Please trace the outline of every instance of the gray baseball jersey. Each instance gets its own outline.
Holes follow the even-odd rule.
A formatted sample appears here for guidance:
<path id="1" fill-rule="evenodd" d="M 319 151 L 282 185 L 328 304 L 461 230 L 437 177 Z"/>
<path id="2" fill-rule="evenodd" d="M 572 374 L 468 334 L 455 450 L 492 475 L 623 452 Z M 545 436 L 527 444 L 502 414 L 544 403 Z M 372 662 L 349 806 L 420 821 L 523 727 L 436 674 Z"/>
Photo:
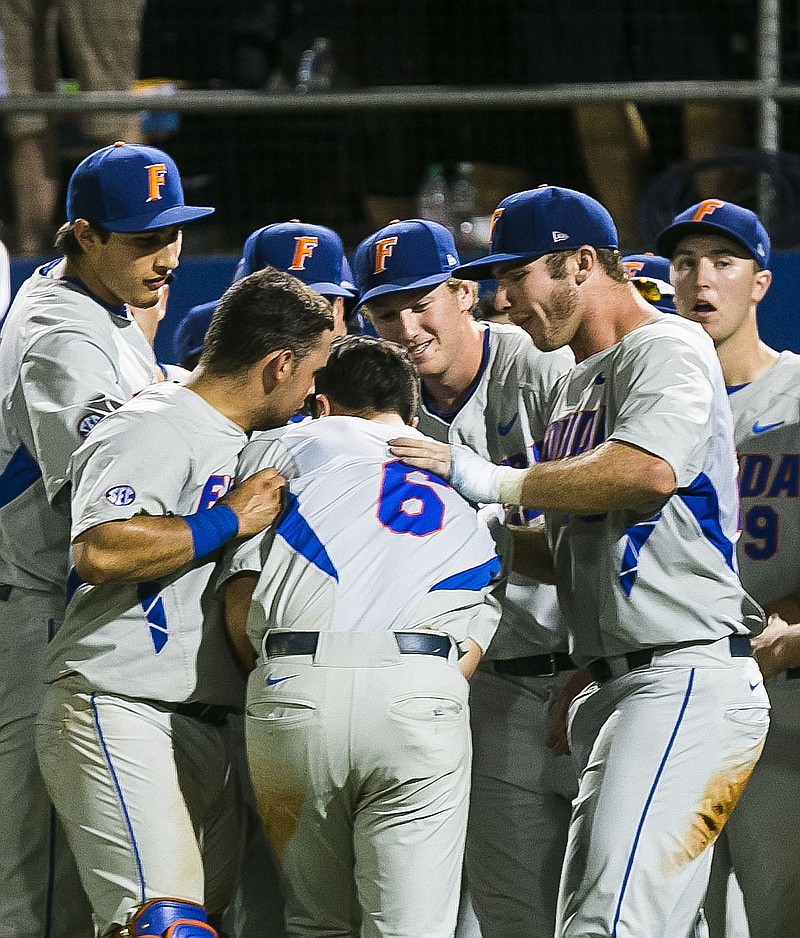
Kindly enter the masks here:
<path id="1" fill-rule="evenodd" d="M 548 532 L 555 560 L 559 599 L 573 633 L 576 655 L 581 662 L 629 652 L 642 647 L 708 640 L 747 631 L 761 623 L 761 612 L 747 597 L 737 575 L 735 549 L 738 527 L 738 499 L 732 421 L 720 368 L 712 342 L 696 324 L 667 315 L 657 315 L 611 347 L 588 358 L 558 382 L 551 402 L 542 454 L 543 461 L 561 460 L 591 450 L 607 440 L 630 444 L 667 461 L 675 472 L 678 491 L 662 504 L 643 505 L 638 509 L 583 516 L 547 513 Z"/>
<path id="2" fill-rule="evenodd" d="M 213 554 L 198 559 L 159 581 L 136 583 L 114 582 L 93 586 L 71 582 L 72 593 L 63 625 L 49 647 L 46 681 L 67 681 L 73 689 L 86 692 L 101 691 L 163 702 L 197 701 L 230 705 L 241 705 L 241 679 L 228 649 L 209 582 L 216 558 Z M 74 456 L 72 469 L 73 491 L 73 538 L 94 526 L 144 513 L 152 516 L 183 515 L 209 508 L 231 487 L 238 455 L 248 439 L 243 430 L 186 387 L 166 382 L 147 389 L 103 421 Z"/>
<path id="3" fill-rule="evenodd" d="M 499 566 L 489 531 L 461 497 L 434 475 L 407 467 L 391 457 L 386 442 L 397 435 L 398 427 L 339 415 L 261 435 L 244 449 L 240 464 L 240 478 L 267 466 L 274 466 L 291 481 L 288 509 L 277 526 L 237 547 L 229 563 L 229 572 L 262 571 L 247 629 L 256 650 L 268 628 L 346 631 L 379 631 L 424 628 L 444 631 L 460 642 L 469 636 L 485 650 L 496 629 L 496 604 L 486 602 L 486 591 Z M 329 477 L 335 471 L 339 496 L 331 499 Z M 384 574 L 388 566 L 405 574 L 389 580 Z"/>
<path id="4" fill-rule="evenodd" d="M 493 462 L 523 468 L 537 459 L 536 443 L 540 441 L 531 432 L 532 425 L 541 425 L 541 409 L 558 377 L 575 362 L 568 348 L 547 354 L 539 351 L 524 331 L 513 325 L 488 323 L 484 332 L 484 352 L 480 370 L 466 399 L 455 414 L 440 414 L 426 401 L 424 391 L 418 413 L 420 431 L 442 442 L 464 445 Z M 559 614 L 554 587 L 532 584 L 519 587 L 513 579 L 507 585 L 501 624 L 488 653 L 489 658 L 509 658 L 566 648 L 566 630 Z"/>
<path id="5" fill-rule="evenodd" d="M 68 511 L 51 508 L 67 481 L 70 456 L 101 417 L 154 381 L 157 366 L 152 349 L 125 307 L 110 309 L 75 282 L 61 278 L 61 262 L 43 267 L 21 286 L 0 332 L 0 406 L 4 415 L 0 430 L 0 582 L 16 587 L 63 590 L 66 579 L 69 538 Z"/>
<path id="6" fill-rule="evenodd" d="M 741 536 L 738 546 L 741 581 L 759 603 L 765 604 L 800 589 L 800 566 L 796 548 L 800 540 L 800 414 L 800 356 L 784 350 L 774 365 L 761 377 L 728 395 L 734 418 L 736 446 L 740 462 Z"/>

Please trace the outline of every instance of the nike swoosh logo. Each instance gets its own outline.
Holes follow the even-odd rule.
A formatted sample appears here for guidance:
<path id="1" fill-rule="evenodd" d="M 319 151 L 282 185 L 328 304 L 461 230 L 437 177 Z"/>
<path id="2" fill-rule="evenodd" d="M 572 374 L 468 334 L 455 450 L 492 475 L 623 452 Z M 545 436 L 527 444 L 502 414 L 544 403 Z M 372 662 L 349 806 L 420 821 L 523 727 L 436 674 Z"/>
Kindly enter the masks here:
<path id="1" fill-rule="evenodd" d="M 266 683 L 268 686 L 272 686 L 293 678 L 300 676 L 296 674 L 287 676 L 275 678 L 269 677 L 266 679 Z"/>
<path id="2" fill-rule="evenodd" d="M 509 433 L 515 424 L 518 418 L 518 414 L 514 414 L 510 421 L 505 424 L 499 423 L 497 428 L 500 435 L 504 437 Z"/>
<path id="3" fill-rule="evenodd" d="M 749 682 L 748 681 L 751 692 L 756 690 L 763 682 L 759 681 L 755 683 Z"/>
<path id="4" fill-rule="evenodd" d="M 752 429 L 755 434 L 760 434 L 779 427 L 783 425 L 786 422 L 783 420 L 781 421 L 765 425 L 761 425 L 757 422 L 753 424 Z"/>

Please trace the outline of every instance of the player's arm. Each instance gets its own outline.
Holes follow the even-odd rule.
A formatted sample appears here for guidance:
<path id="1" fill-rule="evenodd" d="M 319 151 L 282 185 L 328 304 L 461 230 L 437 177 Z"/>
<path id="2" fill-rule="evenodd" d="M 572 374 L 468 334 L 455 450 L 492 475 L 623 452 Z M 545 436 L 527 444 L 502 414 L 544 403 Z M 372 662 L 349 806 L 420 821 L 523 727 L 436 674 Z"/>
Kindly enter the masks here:
<path id="1" fill-rule="evenodd" d="M 282 508 L 282 492 L 285 480 L 275 469 L 266 468 L 247 479 L 209 508 L 184 516 L 162 516 L 136 515 L 130 519 L 109 521 L 87 528 L 73 539 L 73 561 L 79 576 L 86 582 L 94 585 L 110 581 L 133 582 L 167 576 L 193 560 L 207 556 L 238 536 L 250 536 L 261 531 L 274 521 Z"/>
<path id="2" fill-rule="evenodd" d="M 569 514 L 589 514 L 634 508 L 651 501 L 667 499 L 676 489 L 675 472 L 666 461 L 631 444 L 610 440 L 592 450 L 565 460 L 537 464 L 526 469 L 497 466 L 463 447 L 452 447 L 427 439 L 398 438 L 389 442 L 392 453 L 410 465 L 436 473 L 449 481 L 464 497 L 476 503 L 499 502 L 547 511 L 559 511 Z"/>
<path id="3" fill-rule="evenodd" d="M 462 653 L 458 661 L 458 666 L 466 680 L 470 680 L 475 672 L 482 656 L 483 652 L 480 646 L 473 639 L 467 638 L 461 642 L 459 646 Z"/>
<path id="4" fill-rule="evenodd" d="M 258 580 L 258 573 L 247 571 L 236 574 L 226 581 L 224 596 L 226 626 L 231 643 L 241 663 L 247 672 L 252 671 L 255 666 L 257 655 L 247 635 L 246 624 L 254 590 Z"/>

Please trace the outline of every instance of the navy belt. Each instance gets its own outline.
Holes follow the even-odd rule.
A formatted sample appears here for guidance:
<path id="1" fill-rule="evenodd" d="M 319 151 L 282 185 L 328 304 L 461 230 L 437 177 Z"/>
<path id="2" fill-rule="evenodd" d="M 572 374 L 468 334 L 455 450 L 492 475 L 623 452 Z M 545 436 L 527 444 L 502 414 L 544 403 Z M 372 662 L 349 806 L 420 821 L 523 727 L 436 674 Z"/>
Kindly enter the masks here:
<path id="1" fill-rule="evenodd" d="M 0 601 L 4 602 L 9 600 L 13 587 L 8 584 L 0 584 Z"/>
<path id="2" fill-rule="evenodd" d="M 313 655 L 316 651 L 320 632 L 313 631 L 298 631 L 296 632 L 272 632 L 267 635 L 265 649 L 269 658 L 291 655 Z M 394 636 L 401 654 L 431 655 L 448 658 L 451 647 L 451 640 L 447 636 L 418 632 L 395 632 Z"/>
<path id="3" fill-rule="evenodd" d="M 637 669 L 649 666 L 654 656 L 669 651 L 701 645 L 711 644 L 711 642 L 695 642 L 649 648 L 614 657 L 613 659 L 603 658 L 596 659 L 587 665 L 593 679 L 599 683 L 603 683 L 621 675 Z M 743 635 L 733 635 L 728 637 L 731 657 L 748 657 L 752 656 L 749 636 Z"/>
<path id="4" fill-rule="evenodd" d="M 525 656 L 509 659 L 497 659 L 492 662 L 492 666 L 497 673 L 515 676 L 524 676 L 528 677 L 541 676 L 554 677 L 560 672 L 577 669 L 577 665 L 568 654 L 561 652 L 553 652 L 553 653 L 530 656 Z"/>
<path id="5" fill-rule="evenodd" d="M 234 708 L 223 705 L 206 704 L 199 702 L 179 703 L 158 704 L 174 713 L 196 719 L 214 726 L 221 726 L 225 724 L 229 715 L 234 712 Z"/>

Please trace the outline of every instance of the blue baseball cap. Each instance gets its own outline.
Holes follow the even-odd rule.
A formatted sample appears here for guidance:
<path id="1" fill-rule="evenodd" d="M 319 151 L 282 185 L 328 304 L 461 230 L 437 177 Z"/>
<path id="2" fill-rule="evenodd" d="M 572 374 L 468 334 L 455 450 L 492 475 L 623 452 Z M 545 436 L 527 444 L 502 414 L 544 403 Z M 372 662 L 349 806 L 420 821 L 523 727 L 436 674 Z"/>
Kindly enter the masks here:
<path id="1" fill-rule="evenodd" d="M 492 216 L 492 229 L 489 255 L 461 266 L 456 271 L 457 275 L 465 275 L 480 279 L 491 279 L 492 265 L 508 261 L 531 261 L 548 253 L 576 250 L 584 245 L 599 248 L 618 249 L 618 235 L 611 215 L 599 202 L 584 193 L 556 186 L 542 186 L 536 189 L 515 193 L 501 201 Z"/>
<path id="2" fill-rule="evenodd" d="M 130 233 L 181 225 L 214 213 L 215 208 L 186 206 L 180 176 L 176 163 L 163 151 L 153 147 L 118 142 L 89 154 L 77 167 L 69 180 L 66 203 L 67 218 L 70 223 L 80 218 L 113 232 Z"/>
<path id="3" fill-rule="evenodd" d="M 670 282 L 670 261 L 666 258 L 649 252 L 644 254 L 626 255 L 621 260 L 623 266 L 627 270 L 629 278 L 648 302 L 653 306 L 663 312 L 670 313 L 675 313 L 674 296 L 674 288 Z"/>
<path id="4" fill-rule="evenodd" d="M 745 248 L 762 270 L 768 267 L 770 256 L 770 239 L 764 226 L 756 214 L 749 210 L 736 204 L 716 199 L 707 199 L 689 208 L 675 217 L 672 223 L 659 234 L 656 243 L 657 251 L 667 257 L 672 258 L 679 243 L 684 237 L 695 234 L 718 234 L 733 240 Z"/>
<path id="5" fill-rule="evenodd" d="M 203 342 L 218 302 L 213 301 L 208 303 L 192 307 L 179 322 L 175 330 L 173 338 L 173 345 L 177 362 L 183 364 L 202 351 Z"/>
<path id="6" fill-rule="evenodd" d="M 265 226 L 253 232 L 245 242 L 241 259 L 235 275 L 236 280 L 269 266 L 293 275 L 317 293 L 326 296 L 354 297 L 354 291 L 344 284 L 344 249 L 342 241 L 337 233 L 327 227 L 293 221 Z"/>
<path id="7" fill-rule="evenodd" d="M 360 294 L 358 306 L 379 295 L 437 285 L 451 278 L 460 263 L 452 234 L 447 228 L 435 222 L 421 219 L 411 219 L 391 223 L 363 240 L 356 250 L 353 265 L 353 275 Z"/>

